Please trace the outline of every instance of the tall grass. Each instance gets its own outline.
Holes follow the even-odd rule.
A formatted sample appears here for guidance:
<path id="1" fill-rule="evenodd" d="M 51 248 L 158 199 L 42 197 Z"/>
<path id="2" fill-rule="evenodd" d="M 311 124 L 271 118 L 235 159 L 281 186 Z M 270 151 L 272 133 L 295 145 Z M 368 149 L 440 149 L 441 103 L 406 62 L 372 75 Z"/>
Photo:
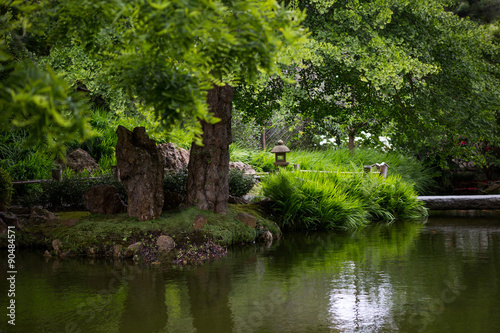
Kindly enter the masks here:
<path id="1" fill-rule="evenodd" d="M 408 156 L 395 152 L 382 152 L 377 150 L 365 148 L 359 148 L 352 153 L 347 149 L 335 149 L 311 151 L 292 151 L 287 154 L 287 159 L 290 163 L 288 169 L 292 169 L 294 164 L 298 164 L 302 170 L 315 170 L 355 172 L 362 171 L 364 165 L 370 165 L 385 162 L 390 166 L 389 175 L 399 175 L 404 181 L 413 183 L 414 188 L 419 194 L 424 194 L 427 188 L 430 188 L 434 183 L 435 172 L 431 169 L 425 168 L 416 158 Z M 251 150 L 241 146 L 233 144 L 230 148 L 231 160 L 236 160 L 241 157 L 251 165 L 258 171 L 268 172 L 276 169 L 273 163 L 275 159 L 274 155 L 269 152 Z"/>
<path id="2" fill-rule="evenodd" d="M 0 167 L 7 171 L 13 180 L 24 180 L 50 178 L 51 171 L 54 167 L 54 163 L 50 153 L 37 146 L 28 145 L 26 141 L 29 133 L 25 130 L 17 130 L 6 132 L 0 132 Z"/>
<path id="3" fill-rule="evenodd" d="M 330 173 L 290 171 L 283 170 L 264 178 L 262 185 L 263 194 L 273 201 L 273 209 L 278 216 L 281 227 L 289 229 L 352 229 L 360 227 L 374 220 L 392 221 L 396 218 L 423 218 L 427 213 L 421 202 L 417 200 L 416 193 L 411 184 L 404 181 L 398 176 L 391 176 L 384 180 L 379 175 L 364 174 L 347 174 L 339 172 Z"/>

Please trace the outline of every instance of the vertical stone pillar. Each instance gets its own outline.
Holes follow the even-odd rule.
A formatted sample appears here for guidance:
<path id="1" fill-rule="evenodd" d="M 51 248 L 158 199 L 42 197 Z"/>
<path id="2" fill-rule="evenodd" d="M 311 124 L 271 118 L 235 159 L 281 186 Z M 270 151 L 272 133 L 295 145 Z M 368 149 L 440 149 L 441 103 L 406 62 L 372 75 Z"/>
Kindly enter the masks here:
<path id="1" fill-rule="evenodd" d="M 127 192 L 128 198 L 128 207 L 127 211 L 129 216 L 137 217 L 140 221 L 154 219 L 159 217 L 162 211 L 164 197 L 163 196 L 163 184 L 164 160 L 156 146 L 156 142 L 147 135 L 144 127 L 137 127 L 132 132 L 120 125 L 117 130 L 118 138 L 116 149 L 117 166 L 119 173 L 120 180 Z"/>

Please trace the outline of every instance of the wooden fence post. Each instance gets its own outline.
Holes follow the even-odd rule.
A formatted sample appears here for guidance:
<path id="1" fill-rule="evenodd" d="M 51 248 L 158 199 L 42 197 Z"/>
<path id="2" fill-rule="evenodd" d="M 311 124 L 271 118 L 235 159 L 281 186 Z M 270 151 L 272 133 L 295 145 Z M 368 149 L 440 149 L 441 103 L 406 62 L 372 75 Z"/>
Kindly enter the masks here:
<path id="1" fill-rule="evenodd" d="M 52 169 L 52 178 L 53 180 L 62 181 L 62 169 Z"/>

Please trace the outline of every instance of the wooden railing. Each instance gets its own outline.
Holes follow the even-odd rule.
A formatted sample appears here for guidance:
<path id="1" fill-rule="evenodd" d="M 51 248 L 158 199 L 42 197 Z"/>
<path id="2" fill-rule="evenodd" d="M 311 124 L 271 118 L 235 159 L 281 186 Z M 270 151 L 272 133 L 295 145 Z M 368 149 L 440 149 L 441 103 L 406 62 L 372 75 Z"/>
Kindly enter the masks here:
<path id="1" fill-rule="evenodd" d="M 29 180 L 16 181 L 12 181 L 12 185 L 16 185 L 33 184 L 56 180 L 57 181 L 62 181 L 63 177 L 62 170 L 60 169 L 53 169 L 52 172 L 52 178 L 50 179 Z M 118 179 L 118 174 L 116 166 L 112 166 L 112 171 L 116 178 Z M 85 179 L 97 179 L 101 177 L 99 177 L 88 177 Z"/>
<path id="2" fill-rule="evenodd" d="M 387 177 L 388 173 L 389 165 L 384 162 L 380 163 L 376 163 L 371 165 L 368 165 L 364 166 L 364 173 L 377 173 L 385 179 Z M 294 164 L 294 169 L 299 171 L 302 172 L 310 172 L 329 173 L 333 173 L 336 171 L 331 171 L 309 170 L 300 170 L 300 166 L 298 164 Z M 269 175 L 269 173 L 267 172 L 259 172 L 254 175 L 254 179 L 259 179 L 263 176 Z M 339 172 L 342 174 L 352 174 L 357 172 Z M 375 167 L 378 171 L 372 171 Z"/>

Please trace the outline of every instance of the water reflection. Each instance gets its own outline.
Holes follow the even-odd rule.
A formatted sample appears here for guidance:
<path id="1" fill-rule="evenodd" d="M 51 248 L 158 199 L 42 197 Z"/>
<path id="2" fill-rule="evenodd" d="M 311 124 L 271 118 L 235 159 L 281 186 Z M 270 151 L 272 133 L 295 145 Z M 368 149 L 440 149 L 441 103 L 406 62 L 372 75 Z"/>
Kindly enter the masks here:
<path id="1" fill-rule="evenodd" d="M 286 235 L 285 239 L 269 248 L 250 246 L 232 250 L 227 258 L 207 265 L 178 269 L 143 268 L 128 262 L 44 259 L 39 252 L 20 253 L 16 295 L 17 307 L 15 331 L 4 321 L 0 323 L 0 331 L 12 332 L 315 332 L 500 332 L 500 317 L 497 313 L 500 303 L 500 222 L 496 219 L 460 219 L 443 217 L 430 219 L 429 224 L 401 223 L 390 226 L 380 225 L 352 233 L 307 233 Z M 0 304 L 6 304 L 6 293 L 1 293 Z M 0 279 L 0 287 L 6 291 L 6 279 Z"/>
<path id="2" fill-rule="evenodd" d="M 330 294 L 330 305 L 329 310 L 331 317 L 331 325 L 339 330 L 344 332 L 353 330 L 358 331 L 374 332 L 379 331 L 396 331 L 397 327 L 394 321 L 391 310 L 394 306 L 394 293 L 391 281 L 389 276 L 375 272 L 368 272 L 354 262 L 350 261 L 345 263 L 341 274 L 332 283 L 332 290 Z"/>

